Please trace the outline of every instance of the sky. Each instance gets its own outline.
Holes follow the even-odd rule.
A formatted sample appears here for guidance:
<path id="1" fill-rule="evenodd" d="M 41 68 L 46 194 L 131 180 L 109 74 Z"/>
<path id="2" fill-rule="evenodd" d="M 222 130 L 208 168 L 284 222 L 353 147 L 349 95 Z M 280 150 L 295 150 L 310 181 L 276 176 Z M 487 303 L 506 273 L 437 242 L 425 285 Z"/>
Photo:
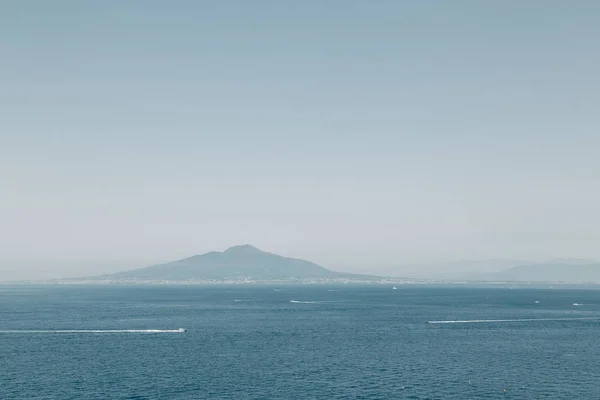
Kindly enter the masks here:
<path id="1" fill-rule="evenodd" d="M 305 258 L 339 270 L 473 259 L 514 259 L 541 260 L 563 257 L 600 258 L 600 23 L 600 1 L 510 0 L 491 2 L 461 0 L 450 2 L 394 0 L 215 1 L 63 1 L 4 0 L 0 5 L 0 279 L 29 279 L 110 272 L 172 260 L 244 243 L 287 256 Z"/>

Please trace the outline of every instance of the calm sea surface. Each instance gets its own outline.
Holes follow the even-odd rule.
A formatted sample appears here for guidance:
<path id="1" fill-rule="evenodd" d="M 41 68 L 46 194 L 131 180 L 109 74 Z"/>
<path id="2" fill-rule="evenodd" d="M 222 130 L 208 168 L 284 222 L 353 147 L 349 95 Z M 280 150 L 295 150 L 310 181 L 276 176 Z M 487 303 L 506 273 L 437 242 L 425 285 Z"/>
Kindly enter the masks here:
<path id="1" fill-rule="evenodd" d="M 368 286 L 318 286 L 0 286 L 0 399 L 450 399 L 600 399 L 600 290 L 471 289 L 459 288 Z M 138 330 L 172 330 L 185 327 L 185 332 L 142 332 Z M 429 324 L 425 321 L 480 321 Z"/>

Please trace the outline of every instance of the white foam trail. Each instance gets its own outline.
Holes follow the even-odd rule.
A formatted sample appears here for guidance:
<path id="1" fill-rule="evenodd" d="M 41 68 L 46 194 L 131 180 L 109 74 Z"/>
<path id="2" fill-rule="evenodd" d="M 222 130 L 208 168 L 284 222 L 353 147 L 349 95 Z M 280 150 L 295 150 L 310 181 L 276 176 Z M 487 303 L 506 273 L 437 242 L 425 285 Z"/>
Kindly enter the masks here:
<path id="1" fill-rule="evenodd" d="M 432 324 L 454 324 L 481 323 L 493 323 L 516 322 L 527 322 L 550 321 L 569 321 L 592 320 L 600 320 L 600 317 L 588 317 L 584 318 L 554 318 L 520 319 L 493 319 L 471 320 L 458 320 L 436 321 L 427 321 L 427 323 Z"/>
<path id="2" fill-rule="evenodd" d="M 90 329 L 86 330 L 19 330 L 0 330 L 0 333 L 21 333 L 25 334 L 44 333 L 182 333 L 187 331 L 183 328 L 178 329 L 135 329 L 113 330 Z"/>
<path id="3" fill-rule="evenodd" d="M 359 300 L 332 300 L 312 301 L 304 301 L 290 300 L 290 303 L 309 304 L 323 304 L 340 303 L 355 302 Z"/>

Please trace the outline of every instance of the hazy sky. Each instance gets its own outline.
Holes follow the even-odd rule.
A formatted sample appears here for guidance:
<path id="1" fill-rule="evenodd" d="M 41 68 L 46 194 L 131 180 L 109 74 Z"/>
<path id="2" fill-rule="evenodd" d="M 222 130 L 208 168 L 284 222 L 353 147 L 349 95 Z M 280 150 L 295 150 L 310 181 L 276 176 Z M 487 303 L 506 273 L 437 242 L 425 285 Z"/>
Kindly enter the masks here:
<path id="1" fill-rule="evenodd" d="M 110 271 L 170 260 L 246 242 L 283 255 L 304 257 L 331 267 L 388 265 L 460 259 L 509 258 L 600 257 L 600 2 L 595 0 L 413 1 L 389 0 L 215 1 L 49 1 L 3 0 L 0 11 L 0 277 L 35 277 Z"/>

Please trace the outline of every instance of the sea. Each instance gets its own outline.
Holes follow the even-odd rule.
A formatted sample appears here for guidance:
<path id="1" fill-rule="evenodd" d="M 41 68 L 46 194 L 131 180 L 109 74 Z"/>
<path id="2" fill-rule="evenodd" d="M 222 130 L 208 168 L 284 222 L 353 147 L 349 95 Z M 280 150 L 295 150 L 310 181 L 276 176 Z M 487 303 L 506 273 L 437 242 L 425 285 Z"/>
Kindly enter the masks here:
<path id="1" fill-rule="evenodd" d="M 396 285 L 371 285 L 228 285 L 0 285 L 0 399 L 515 399 L 600 399 L 600 289 L 527 288 Z"/>

